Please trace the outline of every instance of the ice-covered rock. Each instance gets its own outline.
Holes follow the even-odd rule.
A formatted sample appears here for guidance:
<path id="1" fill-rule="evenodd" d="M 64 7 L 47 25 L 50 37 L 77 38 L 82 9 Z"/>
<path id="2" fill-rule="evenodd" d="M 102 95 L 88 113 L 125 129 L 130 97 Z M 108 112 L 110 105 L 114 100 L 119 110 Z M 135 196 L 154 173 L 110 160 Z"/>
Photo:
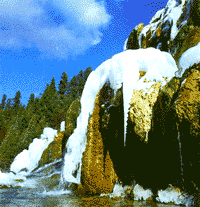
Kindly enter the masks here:
<path id="1" fill-rule="evenodd" d="M 83 92 L 81 99 L 81 112 L 77 120 L 77 127 L 69 138 L 67 144 L 67 152 L 65 156 L 65 162 L 64 166 L 63 175 L 64 179 L 69 182 L 80 183 L 80 174 L 82 162 L 82 155 L 85 150 L 87 139 L 86 135 L 89 116 L 91 115 L 94 108 L 95 99 L 98 92 L 107 81 L 109 81 L 111 87 L 114 91 L 116 97 L 116 91 L 123 85 L 124 114 L 124 144 L 126 141 L 126 130 L 129 104 L 131 99 L 133 89 L 137 88 L 141 89 L 147 86 L 143 82 L 144 78 L 151 80 L 162 81 L 164 76 L 170 80 L 174 75 L 177 70 L 178 70 L 174 61 L 170 54 L 158 50 L 153 48 L 147 48 L 149 49 L 129 50 L 125 51 L 121 53 L 117 54 L 110 59 L 101 64 L 96 70 L 92 72 L 88 78 L 85 86 Z M 139 71 L 144 71 L 147 73 L 140 79 L 142 80 L 138 81 L 139 77 Z M 72 175 L 77 169 L 78 171 L 76 178 Z"/>
<path id="2" fill-rule="evenodd" d="M 187 67 L 199 61 L 199 56 L 197 55 L 199 51 L 199 47 L 193 48 L 198 44 L 200 40 L 199 35 L 200 32 L 198 27 L 199 25 L 199 19 L 200 17 L 198 9 L 199 8 L 198 1 L 187 0 L 177 1 L 173 0 L 169 0 L 166 7 L 156 12 L 156 13 L 152 18 L 149 23 L 145 26 L 141 23 L 135 27 L 129 36 L 124 45 L 124 49 L 133 49 L 153 47 L 170 53 L 174 58 L 177 64 L 180 62 L 180 72 L 185 70 L 181 68 Z M 192 58 L 191 50 L 197 51 L 197 54 Z M 188 50 L 190 49 L 189 53 L 182 54 Z M 187 59 L 184 62 L 184 57 Z M 182 61 L 180 59 L 182 55 Z"/>

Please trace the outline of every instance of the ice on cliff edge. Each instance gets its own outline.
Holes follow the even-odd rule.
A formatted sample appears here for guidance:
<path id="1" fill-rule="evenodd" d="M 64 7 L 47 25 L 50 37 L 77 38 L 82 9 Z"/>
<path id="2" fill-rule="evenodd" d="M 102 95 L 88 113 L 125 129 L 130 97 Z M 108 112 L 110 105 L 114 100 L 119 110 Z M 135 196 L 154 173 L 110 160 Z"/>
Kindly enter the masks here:
<path id="1" fill-rule="evenodd" d="M 66 181 L 70 183 L 80 183 L 81 175 L 82 155 L 86 147 L 87 137 L 86 138 L 87 126 L 89 117 L 92 112 L 94 108 L 95 98 L 98 92 L 107 81 L 110 81 L 111 86 L 115 92 L 123 85 L 124 113 L 124 144 L 126 141 L 126 128 L 128 115 L 128 111 L 129 105 L 131 98 L 133 89 L 144 89 L 149 87 L 149 83 L 143 83 L 144 78 L 152 80 L 161 81 L 165 84 L 166 82 L 163 81 L 163 77 L 167 77 L 169 81 L 174 75 L 174 74 L 178 69 L 175 62 L 173 58 L 169 53 L 165 52 L 161 52 L 160 50 L 153 48 L 146 48 L 148 49 L 127 50 L 115 55 L 110 59 L 104 62 L 94 71 L 90 74 L 85 85 L 82 95 L 81 100 L 81 112 L 77 120 L 77 127 L 69 138 L 67 144 L 66 143 L 67 153 L 65 154 L 65 158 L 64 165 L 62 175 L 62 181 Z M 146 71 L 145 76 L 138 81 L 139 77 L 139 71 Z M 77 169 L 77 175 L 75 178 L 73 174 Z"/>

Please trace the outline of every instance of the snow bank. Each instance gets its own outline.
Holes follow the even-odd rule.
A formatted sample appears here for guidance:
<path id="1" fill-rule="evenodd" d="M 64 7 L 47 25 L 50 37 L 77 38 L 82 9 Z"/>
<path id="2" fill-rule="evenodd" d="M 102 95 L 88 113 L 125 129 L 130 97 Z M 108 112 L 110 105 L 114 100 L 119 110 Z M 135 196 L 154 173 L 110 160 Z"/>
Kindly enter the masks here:
<path id="1" fill-rule="evenodd" d="M 34 168 L 36 168 L 41 157 L 43 152 L 54 139 L 55 136 L 57 136 L 57 130 L 54 130 L 48 127 L 46 128 L 44 128 L 43 133 L 40 138 L 41 139 L 35 138 L 34 138 L 32 143 L 29 146 L 28 150 L 25 149 L 20 153 L 16 156 L 13 162 L 10 167 L 10 170 L 16 173 L 18 173 L 24 168 L 26 168 L 29 174 Z"/>
<path id="2" fill-rule="evenodd" d="M 67 144 L 66 143 L 67 152 L 65 155 L 65 159 L 63 171 L 62 175 L 62 179 L 66 181 L 80 184 L 81 165 L 82 155 L 85 149 L 86 145 L 87 139 L 86 135 L 89 116 L 92 112 L 94 108 L 95 98 L 98 92 L 102 87 L 106 81 L 110 80 L 110 84 L 113 89 L 115 94 L 118 89 L 123 85 L 124 111 L 124 142 L 126 142 L 126 129 L 128 113 L 129 104 L 131 99 L 133 89 L 141 89 L 147 87 L 146 83 L 143 83 L 143 79 L 146 78 L 149 80 L 163 81 L 163 77 L 171 78 L 178 69 L 176 66 L 175 60 L 173 58 L 170 54 L 166 52 L 162 52 L 154 48 L 146 48 L 148 49 L 128 50 L 124 51 L 114 56 L 110 59 L 104 62 L 94 71 L 90 74 L 85 85 L 82 95 L 81 100 L 81 112 L 77 120 L 77 127 L 69 138 Z M 146 71 L 145 75 L 139 82 L 139 71 Z M 76 179 L 73 174 L 77 169 L 77 173 Z"/>
<path id="3" fill-rule="evenodd" d="M 8 173 L 2 173 L 0 170 L 0 186 L 4 186 L 11 187 L 11 186 L 13 187 L 17 185 L 18 187 L 20 184 L 20 183 L 15 182 L 20 180 L 21 182 L 22 180 L 25 181 L 26 181 L 26 177 L 25 177 L 22 175 L 16 175 L 13 173 L 12 172 Z"/>
<path id="4" fill-rule="evenodd" d="M 176 75 L 179 77 L 181 77 L 185 71 L 185 70 L 191 66 L 196 63 L 199 63 L 200 61 L 200 42 L 195 46 L 190 48 L 183 53 L 179 60 L 178 66 L 180 70 L 178 74 Z"/>
<path id="5" fill-rule="evenodd" d="M 176 189 L 172 186 L 169 187 L 165 190 L 159 190 L 158 193 L 158 197 L 155 199 L 160 202 L 165 203 L 173 202 L 175 204 L 180 205 L 178 204 L 183 204 L 187 206 L 188 204 L 192 202 L 193 196 L 189 196 L 184 193 L 183 194 L 180 190 Z"/>

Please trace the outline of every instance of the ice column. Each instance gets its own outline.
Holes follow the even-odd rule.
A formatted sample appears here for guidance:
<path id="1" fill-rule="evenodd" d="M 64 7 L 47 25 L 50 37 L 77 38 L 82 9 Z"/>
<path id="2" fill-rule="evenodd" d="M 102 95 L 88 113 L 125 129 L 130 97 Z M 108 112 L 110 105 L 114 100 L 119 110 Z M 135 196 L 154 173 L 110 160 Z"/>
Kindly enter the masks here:
<path id="1" fill-rule="evenodd" d="M 112 66 L 110 71 L 111 73 L 110 77 L 111 83 L 116 92 L 117 89 L 121 87 L 121 83 L 123 82 L 123 92 L 124 112 L 124 145 L 126 145 L 126 137 L 128 113 L 129 106 L 134 87 L 139 78 L 139 69 L 138 64 L 136 60 L 133 56 L 133 50 L 127 50 L 127 51 L 120 53 L 116 55 L 112 58 Z"/>

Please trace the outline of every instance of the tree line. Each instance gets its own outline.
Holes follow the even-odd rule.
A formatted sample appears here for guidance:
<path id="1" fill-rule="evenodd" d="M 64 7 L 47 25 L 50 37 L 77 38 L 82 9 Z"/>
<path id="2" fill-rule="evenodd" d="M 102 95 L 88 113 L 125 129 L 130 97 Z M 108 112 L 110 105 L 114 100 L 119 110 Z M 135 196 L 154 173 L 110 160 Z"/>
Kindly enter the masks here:
<path id="1" fill-rule="evenodd" d="M 21 92 L 17 91 L 14 98 L 8 100 L 6 95 L 4 93 L 0 105 L 0 169 L 8 169 L 14 158 L 18 154 L 23 150 L 27 148 L 34 138 L 39 138 L 43 131 L 44 127 L 50 127 L 59 130 L 60 128 L 60 123 L 65 120 L 67 111 L 72 102 L 78 97 L 82 94 L 85 84 L 89 75 L 92 71 L 91 67 L 89 67 L 83 72 L 82 70 L 69 81 L 67 73 L 63 71 L 60 82 L 58 85 L 58 90 L 56 89 L 54 76 L 52 79 L 50 84 L 47 83 L 46 87 L 42 95 L 42 92 L 37 98 L 34 94 L 30 94 L 30 97 L 26 106 L 21 103 Z"/>

